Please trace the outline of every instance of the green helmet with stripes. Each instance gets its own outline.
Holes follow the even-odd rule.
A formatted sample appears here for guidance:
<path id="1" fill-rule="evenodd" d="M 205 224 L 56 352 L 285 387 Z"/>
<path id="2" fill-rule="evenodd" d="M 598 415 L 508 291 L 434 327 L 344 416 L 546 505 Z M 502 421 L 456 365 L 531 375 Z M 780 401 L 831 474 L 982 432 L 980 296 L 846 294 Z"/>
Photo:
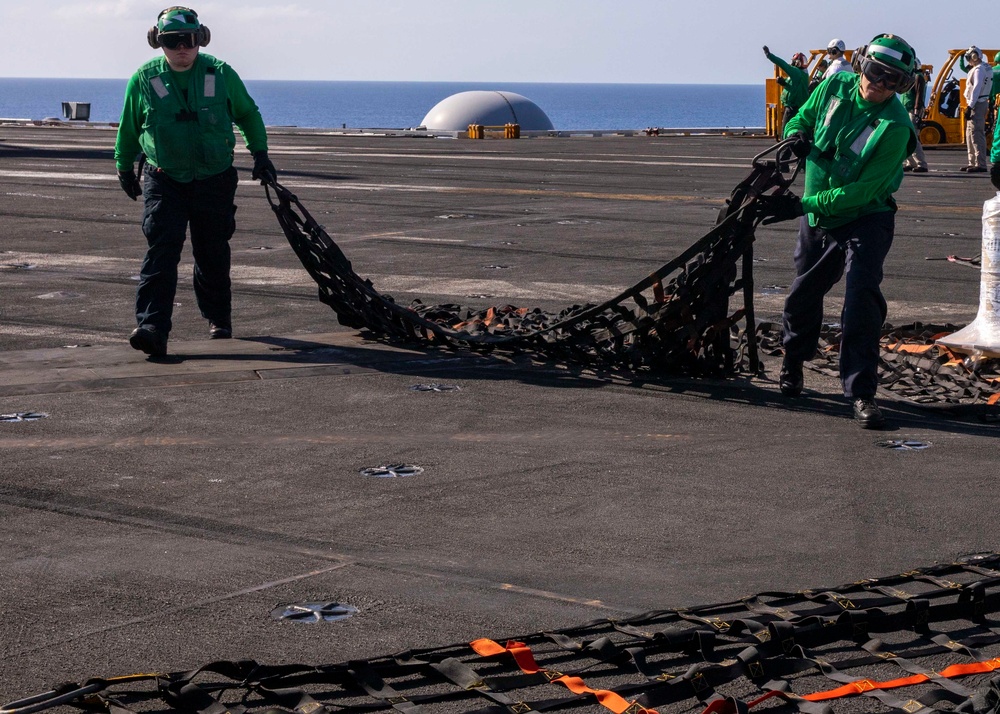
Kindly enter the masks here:
<path id="1" fill-rule="evenodd" d="M 183 7 L 171 7 L 161 12 L 158 18 L 157 25 L 158 34 L 177 33 L 197 33 L 201 26 L 197 13 L 189 8 Z"/>
<path id="2" fill-rule="evenodd" d="M 147 31 L 147 40 L 149 45 L 155 49 L 162 47 L 168 36 L 177 37 L 190 36 L 192 43 L 197 42 L 198 46 L 204 47 L 208 45 L 211 35 L 209 28 L 201 23 L 196 12 L 190 8 L 179 6 L 174 6 L 161 11 L 157 19 L 157 23 Z"/>
<path id="3" fill-rule="evenodd" d="M 887 34 L 874 38 L 868 46 L 866 54 L 867 58 L 889 66 L 901 71 L 911 74 L 916 71 L 917 62 L 914 50 L 906 41 L 895 35 Z"/>
<path id="4" fill-rule="evenodd" d="M 886 85 L 898 92 L 907 92 L 913 85 L 920 64 L 911 45 L 900 37 L 890 34 L 883 34 L 876 37 L 867 45 L 856 52 L 857 70 L 871 78 L 878 76 L 891 77 L 893 81 Z"/>

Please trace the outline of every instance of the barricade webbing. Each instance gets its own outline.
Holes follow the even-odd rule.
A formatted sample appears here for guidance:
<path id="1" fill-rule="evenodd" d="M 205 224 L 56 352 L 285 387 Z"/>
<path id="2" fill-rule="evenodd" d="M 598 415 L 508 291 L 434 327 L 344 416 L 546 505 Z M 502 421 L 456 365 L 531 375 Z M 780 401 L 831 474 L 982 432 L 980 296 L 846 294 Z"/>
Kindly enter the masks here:
<path id="1" fill-rule="evenodd" d="M 846 684 L 839 688 L 803 695 L 804 699 L 811 701 L 822 701 L 854 695 L 877 689 L 891 689 L 919 684 L 930 681 L 936 677 L 947 678 L 959 677 L 992 672 L 1000 668 L 1000 658 L 995 658 L 987 661 L 961 665 L 952 665 L 934 675 L 919 674 L 887 681 L 878 682 L 867 679 L 862 679 Z"/>
<path id="2" fill-rule="evenodd" d="M 275 182 L 266 184 L 267 197 L 283 232 L 308 273 L 319 285 L 319 298 L 334 310 L 341 325 L 365 329 L 382 338 L 488 352 L 501 351 L 532 354 L 547 359 L 633 370 L 649 370 L 669 374 L 726 375 L 739 369 L 729 332 L 741 323 L 754 326 L 752 249 L 755 229 L 765 214 L 760 210 L 759 197 L 785 193 L 797 174 L 799 165 L 782 156 L 790 142 L 781 142 L 753 158 L 751 173 L 732 191 L 713 228 L 681 254 L 624 291 L 600 304 L 575 305 L 553 314 L 533 308 L 498 305 L 478 310 L 465 310 L 455 305 L 424 305 L 419 299 L 407 306 L 397 304 L 391 296 L 380 294 L 371 281 L 358 276 L 340 247 L 288 189 Z M 745 340 L 740 351 L 750 372 L 759 372 L 756 340 Z M 728 301 L 742 292 L 742 305 L 731 312 Z"/>
<path id="3" fill-rule="evenodd" d="M 482 656 L 487 657 L 507 653 L 511 654 L 520 669 L 526 674 L 543 673 L 550 682 L 562 684 L 575 694 L 592 694 L 602 706 L 617 714 L 660 714 L 654 710 L 647 709 L 635 702 L 629 702 L 614 691 L 589 688 L 582 678 L 571 676 L 539 667 L 534 658 L 529 647 L 522 642 L 510 641 L 503 647 L 491 640 L 483 638 L 470 643 L 473 650 Z"/>
<path id="4" fill-rule="evenodd" d="M 672 714 L 697 710 L 709 714 L 736 714 L 761 709 L 808 714 L 829 714 L 863 696 L 876 701 L 881 709 L 914 714 L 958 710 L 970 714 L 1000 714 L 1000 554 L 990 553 L 833 587 L 788 592 L 770 591 L 725 603 L 650 612 L 622 619 L 603 619 L 556 631 L 474 641 L 337 664 L 264 664 L 251 660 L 212 662 L 187 672 L 89 680 L 81 685 L 71 684 L 0 707 L 0 714 L 25 714 L 69 705 L 116 714 L 144 711 L 153 699 L 191 714 L 269 714 L 280 710 L 304 714 L 435 714 L 441 707 L 450 714 L 544 714 L 590 706 L 614 714 Z"/>
<path id="5" fill-rule="evenodd" d="M 962 326 L 913 323 L 899 326 L 885 324 L 880 342 L 879 369 L 879 389 L 882 396 L 921 407 L 956 411 L 971 410 L 997 419 L 998 411 L 984 408 L 1000 405 L 1000 359 L 978 356 L 963 355 L 935 342 L 938 338 L 957 332 Z M 841 332 L 840 327 L 823 325 L 817 355 L 804 365 L 815 371 L 839 379 L 839 347 Z M 763 322 L 757 325 L 757 340 L 761 353 L 774 356 L 782 355 L 781 327 L 778 323 Z"/>
<path id="6" fill-rule="evenodd" d="M 761 370 L 760 351 L 781 354 L 777 325 L 756 322 L 753 300 L 753 247 L 756 227 L 761 219 L 760 198 L 786 191 L 797 174 L 784 175 L 790 164 L 782 156 L 786 141 L 753 158 L 751 174 L 733 189 L 713 228 L 681 254 L 624 291 L 600 304 L 574 305 L 554 314 L 535 308 L 500 305 L 468 310 L 452 304 L 426 305 L 418 299 L 406 307 L 378 291 L 370 280 L 358 276 L 341 248 L 290 191 L 276 182 L 266 185 L 267 196 L 279 224 L 303 266 L 319 287 L 319 299 L 334 310 L 341 325 L 367 330 L 381 338 L 455 349 L 460 348 L 490 353 L 525 353 L 538 359 L 659 375 L 729 376 L 735 373 L 758 374 Z M 883 341 L 880 368 L 882 389 L 897 399 L 921 406 L 995 406 L 1000 404 L 1000 359 L 976 358 L 970 362 L 965 356 L 933 343 L 936 338 L 957 331 L 960 327 L 915 325 L 888 329 Z M 835 376 L 840 332 L 826 327 L 817 358 L 808 366 Z M 733 311 L 729 303 L 739 292 L 743 303 Z M 762 158 L 773 151 L 776 159 Z"/>

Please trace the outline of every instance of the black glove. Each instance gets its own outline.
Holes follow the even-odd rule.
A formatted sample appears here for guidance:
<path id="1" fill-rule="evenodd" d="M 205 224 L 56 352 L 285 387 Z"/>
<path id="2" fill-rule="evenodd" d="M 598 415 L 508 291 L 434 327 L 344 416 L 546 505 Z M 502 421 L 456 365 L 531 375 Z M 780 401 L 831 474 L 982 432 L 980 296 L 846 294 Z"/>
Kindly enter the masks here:
<path id="1" fill-rule="evenodd" d="M 277 176 L 275 167 L 268 157 L 267 151 L 262 150 L 253 153 L 254 163 L 251 176 L 255 180 L 260 180 L 262 184 L 272 184 L 276 182 Z"/>
<path id="2" fill-rule="evenodd" d="M 972 117 L 972 107 L 966 107 L 964 111 L 963 118 L 965 122 L 971 121 Z"/>
<path id="3" fill-rule="evenodd" d="M 789 147 L 790 151 L 798 158 L 802 159 L 808 156 L 812 147 L 811 143 L 805 134 L 801 132 L 797 132 L 788 138 L 796 140 Z"/>
<path id="4" fill-rule="evenodd" d="M 990 175 L 991 181 L 994 187 L 1000 192 L 1000 162 L 992 164 L 990 171 Z"/>
<path id="5" fill-rule="evenodd" d="M 758 197 L 758 216 L 763 218 L 762 224 L 767 225 L 799 217 L 804 214 L 801 199 L 796 195 L 789 193 L 785 193 L 778 195 L 767 195 Z"/>
<path id="6" fill-rule="evenodd" d="M 769 47 L 765 45 L 764 47 L 763 45 L 763 51 L 766 56 L 770 54 L 769 49 Z"/>
<path id="7" fill-rule="evenodd" d="M 134 202 L 142 193 L 142 187 L 133 168 L 123 171 L 118 171 L 118 178 L 122 189 Z"/>

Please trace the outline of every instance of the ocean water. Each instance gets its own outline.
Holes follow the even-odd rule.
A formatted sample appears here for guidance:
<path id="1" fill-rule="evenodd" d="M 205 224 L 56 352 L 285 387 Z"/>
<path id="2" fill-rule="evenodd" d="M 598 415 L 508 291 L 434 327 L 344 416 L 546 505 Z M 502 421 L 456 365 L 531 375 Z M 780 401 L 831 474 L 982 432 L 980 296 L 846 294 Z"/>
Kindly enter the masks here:
<path id="1" fill-rule="evenodd" d="M 416 128 L 436 103 L 455 93 L 470 90 L 502 90 L 522 94 L 536 103 L 560 130 L 603 129 L 641 129 L 652 126 L 667 128 L 710 127 L 760 127 L 764 125 L 764 84 L 756 85 L 601 84 L 410 82 L 371 82 L 246 80 L 246 84 L 268 125 L 319 128 Z M 62 116 L 62 101 L 90 102 L 92 122 L 113 122 L 119 119 L 126 79 L 46 79 L 0 78 L 0 118 L 42 119 Z"/>

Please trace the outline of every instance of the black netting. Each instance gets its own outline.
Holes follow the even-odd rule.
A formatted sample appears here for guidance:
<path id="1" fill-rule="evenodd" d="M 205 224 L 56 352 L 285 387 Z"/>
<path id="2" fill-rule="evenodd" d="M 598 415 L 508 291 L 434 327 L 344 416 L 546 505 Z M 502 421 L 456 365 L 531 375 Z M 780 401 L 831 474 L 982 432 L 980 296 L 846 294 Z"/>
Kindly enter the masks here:
<path id="1" fill-rule="evenodd" d="M 997 714 L 1000 682 L 1000 553 L 974 555 L 892 576 L 794 592 L 764 592 L 727 603 L 651 612 L 621 620 L 603 619 L 570 628 L 414 650 L 375 659 L 328 664 L 270 665 L 247 660 L 214 662 L 188 672 L 92 680 L 5 706 L 1 714 L 26 714 L 63 703 L 118 713 L 156 710 L 166 704 L 178 710 L 200 714 L 294 712 L 374 712 L 482 714 L 577 711 L 599 714 L 694 712 L 732 714 L 754 710 L 813 714 L 843 712 L 959 712 Z"/>
<path id="2" fill-rule="evenodd" d="M 454 304 L 424 305 L 419 299 L 404 307 L 356 274 L 343 251 L 290 192 L 278 184 L 268 185 L 268 196 L 281 226 L 301 262 L 319 286 L 319 299 L 334 309 L 341 324 L 371 332 L 383 338 L 454 348 L 529 354 L 538 358 L 662 375 L 728 376 L 738 372 L 754 374 L 760 371 L 759 353 L 780 354 L 779 327 L 754 320 L 752 253 L 760 196 L 784 191 L 793 180 L 781 172 L 787 168 L 781 161 L 756 158 L 750 175 L 735 188 L 715 227 L 685 252 L 627 290 L 601 304 L 575 305 L 556 312 L 504 304 L 474 311 Z M 886 329 L 880 367 L 882 388 L 897 399 L 924 406 L 961 406 L 994 404 L 1000 391 L 1000 360 L 981 358 L 967 359 L 933 343 L 935 337 L 958 330 L 955 326 L 913 325 Z M 836 328 L 824 328 L 819 355 L 807 366 L 836 375 L 839 338 Z M 731 311 L 730 300 L 742 292 L 742 306 Z"/>
<path id="3" fill-rule="evenodd" d="M 458 305 L 425 305 L 418 300 L 407 306 L 398 305 L 391 296 L 380 294 L 369 280 L 359 277 L 340 248 L 290 192 L 276 183 L 268 186 L 268 196 L 281 226 L 301 262 L 319 286 L 319 299 L 334 309 L 341 324 L 369 331 L 386 338 L 486 351 L 496 350 L 536 354 L 546 358 L 635 370 L 706 375 L 732 374 L 737 367 L 729 330 L 740 323 L 753 324 L 752 243 L 759 216 L 756 204 L 762 193 L 784 191 L 792 180 L 783 176 L 784 163 L 755 158 L 751 174 L 735 188 L 715 227 L 686 251 L 622 293 L 601 304 L 576 305 L 555 313 L 529 308 L 502 305 L 480 310 L 464 310 Z M 730 312 L 730 297 L 742 291 L 743 305 Z M 756 363 L 756 343 L 750 346 L 750 362 Z"/>

